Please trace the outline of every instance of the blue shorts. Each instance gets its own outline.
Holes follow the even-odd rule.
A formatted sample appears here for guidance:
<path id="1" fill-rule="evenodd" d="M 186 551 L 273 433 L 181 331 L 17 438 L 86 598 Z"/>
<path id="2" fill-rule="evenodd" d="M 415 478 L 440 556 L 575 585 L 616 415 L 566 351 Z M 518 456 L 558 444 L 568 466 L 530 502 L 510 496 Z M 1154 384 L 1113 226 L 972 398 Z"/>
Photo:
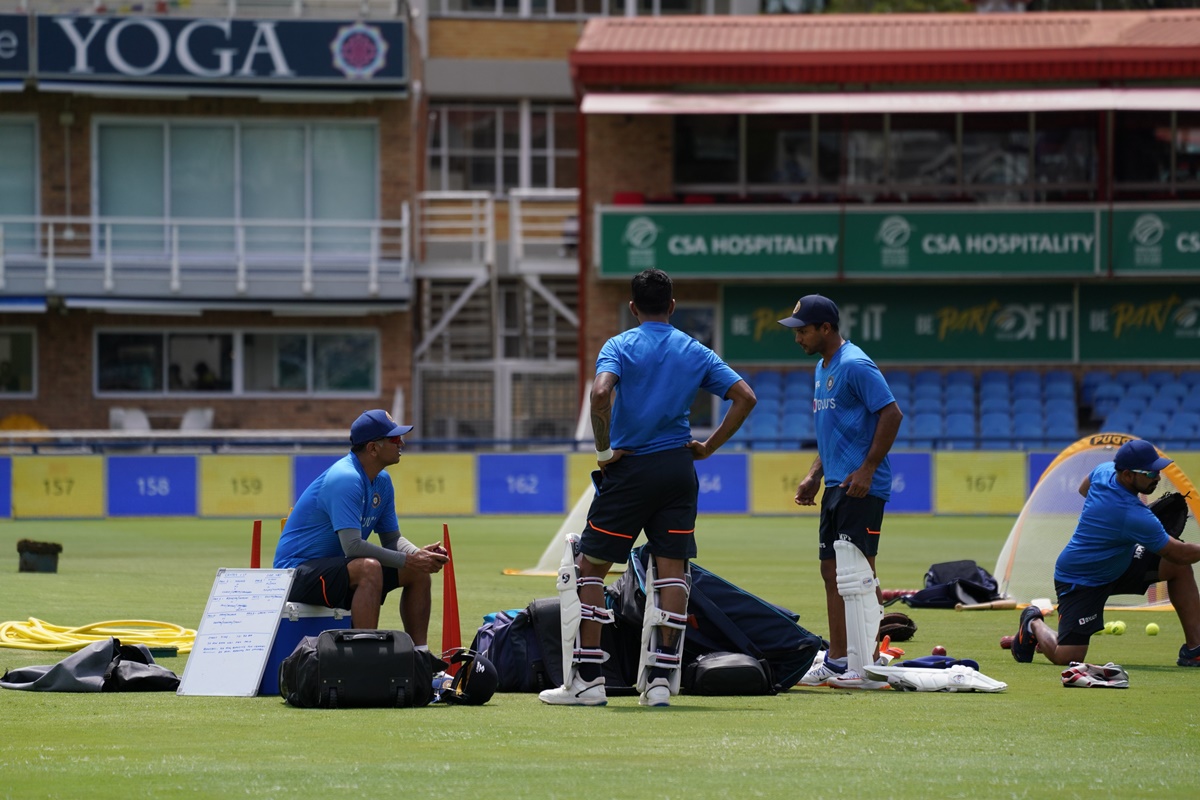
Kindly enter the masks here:
<path id="1" fill-rule="evenodd" d="M 833 543 L 838 540 L 849 541 L 856 545 L 865 556 L 872 558 L 877 555 L 885 503 L 884 499 L 870 495 L 860 498 L 851 497 L 846 494 L 847 489 L 839 485 L 826 485 L 822 496 L 819 532 L 819 560 L 834 560 L 836 555 Z"/>
<path id="2" fill-rule="evenodd" d="M 1141 545 L 1134 545 L 1131 564 L 1124 573 L 1115 580 L 1102 586 L 1092 586 L 1055 581 L 1059 617 L 1058 642 L 1064 645 L 1086 645 L 1092 635 L 1104 628 L 1103 608 L 1112 595 L 1133 594 L 1144 594 L 1148 588 L 1159 580 L 1158 571 L 1161 561 L 1160 556 L 1146 549 Z"/>
<path id="3" fill-rule="evenodd" d="M 294 602 L 321 605 L 332 608 L 350 609 L 355 591 L 350 586 L 348 564 L 354 559 L 342 556 L 309 560 L 296 567 L 288 600 Z M 399 569 L 383 566 L 383 587 L 378 601 L 381 606 L 387 594 L 399 586 Z"/>
<path id="4" fill-rule="evenodd" d="M 674 559 L 693 559 L 697 553 L 694 534 L 699 486 L 691 451 L 684 447 L 643 455 L 626 455 L 605 469 L 602 478 L 597 471 L 593 473 L 593 482 L 599 482 L 599 491 L 591 505 L 586 526 L 581 536 L 581 553 L 615 563 L 627 563 L 630 552 L 639 534 L 644 530 L 651 554 Z"/>

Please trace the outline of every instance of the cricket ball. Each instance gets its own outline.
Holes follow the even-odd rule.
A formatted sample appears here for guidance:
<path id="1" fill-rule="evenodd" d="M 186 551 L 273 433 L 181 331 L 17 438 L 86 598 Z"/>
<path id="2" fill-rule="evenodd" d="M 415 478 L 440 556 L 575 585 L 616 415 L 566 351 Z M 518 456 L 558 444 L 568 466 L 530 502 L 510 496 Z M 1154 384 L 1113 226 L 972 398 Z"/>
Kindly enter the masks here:
<path id="1" fill-rule="evenodd" d="M 1011 649 L 1012 642 L 1013 640 L 1013 636 L 1003 636 L 1000 640 L 1000 647 L 1007 650 Z"/>
<path id="2" fill-rule="evenodd" d="M 931 653 L 936 656 L 943 656 L 947 654 L 946 648 L 942 646 L 938 645 L 933 647 Z"/>

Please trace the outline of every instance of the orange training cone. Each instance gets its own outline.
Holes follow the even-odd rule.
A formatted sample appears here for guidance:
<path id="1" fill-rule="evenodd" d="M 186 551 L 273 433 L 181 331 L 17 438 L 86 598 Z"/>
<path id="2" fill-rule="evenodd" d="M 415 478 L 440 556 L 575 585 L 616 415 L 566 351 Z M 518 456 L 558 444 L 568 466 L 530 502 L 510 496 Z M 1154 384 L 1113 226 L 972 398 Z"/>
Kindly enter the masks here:
<path id="1" fill-rule="evenodd" d="M 449 559 L 443 569 L 443 604 L 442 649 L 443 656 L 462 647 L 461 630 L 457 594 L 448 524 L 443 524 L 443 546 Z M 451 665 L 447 672 L 452 675 L 456 673 L 460 665 L 456 663 Z"/>

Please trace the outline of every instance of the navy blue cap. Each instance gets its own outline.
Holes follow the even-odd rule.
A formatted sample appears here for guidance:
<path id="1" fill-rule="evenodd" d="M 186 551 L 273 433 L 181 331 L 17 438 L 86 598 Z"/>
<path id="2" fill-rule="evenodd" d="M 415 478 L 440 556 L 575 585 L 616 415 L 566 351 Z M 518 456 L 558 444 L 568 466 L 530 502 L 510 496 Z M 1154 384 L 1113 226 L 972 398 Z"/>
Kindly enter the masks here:
<path id="1" fill-rule="evenodd" d="M 403 435 L 414 429 L 412 425 L 398 425 L 386 410 L 376 409 L 365 412 L 358 417 L 352 425 L 350 431 L 350 439 L 352 446 L 379 439 Z"/>
<path id="2" fill-rule="evenodd" d="M 839 323 L 839 309 L 832 300 L 818 294 L 811 294 L 803 297 L 797 302 L 793 314 L 787 318 L 779 320 L 779 324 L 795 329 L 808 325 L 818 326 L 824 323 L 830 323 L 835 325 Z"/>
<path id="3" fill-rule="evenodd" d="M 1158 471 L 1171 464 L 1173 460 L 1159 455 L 1154 445 L 1148 441 L 1141 439 L 1132 439 L 1121 446 L 1118 450 L 1114 459 L 1115 469 L 1119 471 L 1132 470 Z"/>

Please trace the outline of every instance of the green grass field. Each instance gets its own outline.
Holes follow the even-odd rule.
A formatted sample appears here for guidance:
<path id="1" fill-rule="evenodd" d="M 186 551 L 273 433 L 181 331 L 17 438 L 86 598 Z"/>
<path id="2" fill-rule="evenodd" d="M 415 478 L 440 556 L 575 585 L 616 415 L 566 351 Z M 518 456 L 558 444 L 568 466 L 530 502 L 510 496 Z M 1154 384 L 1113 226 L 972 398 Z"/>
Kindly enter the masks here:
<path id="1" fill-rule="evenodd" d="M 997 642 L 1016 628 L 1017 612 L 912 611 L 920 631 L 906 646 L 909 655 L 925 655 L 939 643 L 953 656 L 975 658 L 986 674 L 1010 685 L 1005 694 L 923 694 L 796 688 L 780 696 L 744 698 L 678 697 L 670 710 L 639 709 L 635 697 L 612 698 L 606 708 L 548 708 L 531 695 L 498 695 L 484 707 L 322 711 L 292 709 L 277 698 L 178 697 L 173 694 L 52 694 L 0 691 L 0 797 L 381 797 L 622 798 L 1193 797 L 1200 741 L 1200 671 L 1173 666 L 1182 635 L 1174 613 L 1127 613 L 1128 634 L 1094 639 L 1090 660 L 1122 663 L 1130 673 L 1130 690 L 1064 690 L 1056 667 L 1041 659 L 1019 666 Z M 198 626 L 217 567 L 249 564 L 249 521 L 175 520 L 4 522 L 0 537 L 0 621 L 33 618 L 73 626 L 106 620 L 148 619 Z M 699 564 L 801 615 L 801 624 L 824 635 L 824 606 L 815 557 L 815 518 L 702 517 Z M 554 594 L 553 578 L 504 577 L 501 569 L 533 565 L 560 521 L 549 517 L 450 519 L 464 633 L 468 641 L 483 614 Z M 1010 517 L 889 517 L 878 565 L 884 588 L 918 588 L 930 563 L 972 558 L 990 570 L 1011 525 Z M 18 574 L 15 542 L 22 537 L 63 543 L 57 574 Z M 0 648 L 0 669 L 53 662 L 65 654 Z M 412 519 L 404 521 L 405 534 L 421 545 L 439 539 L 442 520 Z M 433 642 L 440 643 L 440 584 L 436 581 Z M 384 610 L 382 627 L 400 626 L 394 603 Z M 185 656 L 160 661 L 182 676 Z M 1150 620 L 1163 626 L 1156 639 L 1142 632 Z"/>

